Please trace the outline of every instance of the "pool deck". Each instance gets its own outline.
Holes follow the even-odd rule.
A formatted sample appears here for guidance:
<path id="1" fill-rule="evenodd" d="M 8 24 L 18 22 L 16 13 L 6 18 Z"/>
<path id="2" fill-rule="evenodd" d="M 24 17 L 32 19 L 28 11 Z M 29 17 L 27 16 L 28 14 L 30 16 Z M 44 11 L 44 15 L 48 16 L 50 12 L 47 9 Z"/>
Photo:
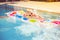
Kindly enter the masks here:
<path id="1" fill-rule="evenodd" d="M 18 2 L 14 2 L 14 4 L 9 2 L 6 2 L 6 4 L 14 6 L 17 6 L 20 7 L 18 6 L 22 7 L 31 8 L 41 10 L 47 11 L 51 12 L 60 13 L 60 2 L 41 2 L 31 1 L 25 2 L 22 1 Z M 0 3 L 0 4 L 4 4 L 2 3 Z"/>

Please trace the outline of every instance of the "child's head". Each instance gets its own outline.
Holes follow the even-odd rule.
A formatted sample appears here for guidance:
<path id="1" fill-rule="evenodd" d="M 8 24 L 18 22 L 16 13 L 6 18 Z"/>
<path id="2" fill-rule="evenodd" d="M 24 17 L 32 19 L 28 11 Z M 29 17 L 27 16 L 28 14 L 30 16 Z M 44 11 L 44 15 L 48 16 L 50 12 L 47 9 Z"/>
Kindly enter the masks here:
<path id="1" fill-rule="evenodd" d="M 37 16 L 35 14 L 29 11 L 27 11 L 24 15 L 24 17 L 31 18 L 35 18 Z"/>

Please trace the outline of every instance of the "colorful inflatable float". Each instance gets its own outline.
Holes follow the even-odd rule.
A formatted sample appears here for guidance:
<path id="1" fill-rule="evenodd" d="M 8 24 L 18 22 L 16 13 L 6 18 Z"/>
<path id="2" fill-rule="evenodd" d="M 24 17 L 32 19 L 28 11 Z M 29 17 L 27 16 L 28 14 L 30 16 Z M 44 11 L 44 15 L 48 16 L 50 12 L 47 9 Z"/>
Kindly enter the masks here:
<path id="1" fill-rule="evenodd" d="M 34 23 L 38 23 L 46 26 L 49 25 L 47 26 L 56 25 L 60 25 L 60 20 L 54 19 L 50 19 L 44 20 L 47 19 L 39 15 L 37 11 L 33 12 L 35 11 L 29 9 L 26 11 L 22 11 L 24 10 L 15 11 L 9 12 L 8 11 L 7 16 L 12 17 L 18 18 L 19 19 L 23 21 L 23 22 Z"/>
<path id="2" fill-rule="evenodd" d="M 39 22 L 43 22 L 44 19 L 38 15 L 35 14 L 30 11 L 23 12 L 25 11 L 21 10 L 19 11 L 14 11 L 7 13 L 7 16 L 11 17 L 15 17 L 27 22 L 28 20 L 28 22 L 32 22 L 33 23 L 38 21 Z"/>

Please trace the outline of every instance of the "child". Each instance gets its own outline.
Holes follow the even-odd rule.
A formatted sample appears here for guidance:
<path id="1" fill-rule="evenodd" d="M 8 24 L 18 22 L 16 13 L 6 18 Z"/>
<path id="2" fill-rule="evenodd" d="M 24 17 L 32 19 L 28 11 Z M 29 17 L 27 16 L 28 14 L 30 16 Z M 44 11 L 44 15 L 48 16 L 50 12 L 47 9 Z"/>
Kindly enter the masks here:
<path id="1" fill-rule="evenodd" d="M 28 18 L 31 19 L 36 19 L 40 21 L 40 22 L 44 21 L 44 19 L 38 15 L 35 14 L 29 11 L 27 11 L 23 16 Z"/>

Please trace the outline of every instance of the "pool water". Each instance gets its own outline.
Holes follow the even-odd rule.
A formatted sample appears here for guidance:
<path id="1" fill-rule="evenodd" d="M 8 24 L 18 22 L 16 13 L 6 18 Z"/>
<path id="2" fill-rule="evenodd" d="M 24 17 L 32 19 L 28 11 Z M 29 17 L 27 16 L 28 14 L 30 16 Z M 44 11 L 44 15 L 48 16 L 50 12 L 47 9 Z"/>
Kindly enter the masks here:
<path id="1" fill-rule="evenodd" d="M 60 40 L 60 28 L 56 28 L 48 29 L 42 28 L 38 26 L 26 23 L 23 22 L 19 20 L 16 20 L 15 24 L 12 19 L 12 22 L 10 21 L 11 22 L 7 21 L 7 18 L 0 18 L 0 40 L 41 40 L 39 39 L 43 40 L 41 39 L 45 40 Z M 46 38 L 47 38 L 48 39 L 46 39 Z"/>
<path id="2" fill-rule="evenodd" d="M 15 21 L 11 19 L 7 19 L 10 17 L 6 18 L 0 18 L 0 40 L 60 40 L 60 28 L 54 28 L 48 29 L 38 26 L 38 24 L 32 24 L 26 23 L 20 20 L 16 19 L 15 20 Z M 0 5 L 0 16 L 6 16 L 5 12 L 6 13 L 10 11 L 14 11 L 12 10 L 10 10 L 2 8 L 1 7 Z M 9 7 L 11 7 L 10 5 Z M 14 8 L 13 6 L 12 8 Z M 41 26 L 43 26 L 42 24 Z M 6 4 L 5 5 L 6 7 Z"/>
<path id="3" fill-rule="evenodd" d="M 12 22 L 15 20 L 9 21 L 12 19 L 8 20 L 8 18 L 0 18 L 0 40 L 29 40 L 31 39 L 31 36 L 27 37 L 23 36 L 24 35 L 19 35 L 16 31 L 15 27 L 19 27 L 17 26 L 22 27 L 20 26 L 24 24 L 25 23 L 21 21 L 17 19 L 16 18 L 16 22 Z M 12 11 L 15 11 L 13 9 L 15 8 L 12 6 L 6 5 L 8 4 L 2 4 L 4 5 L 0 5 L 0 16 L 7 16 L 5 13 Z M 10 10 L 6 8 L 9 7 L 11 9 L 13 10 Z M 23 39 L 23 38 L 24 38 L 25 39 Z"/>
<path id="4" fill-rule="evenodd" d="M 14 28 L 17 26 L 19 26 L 24 22 L 17 20 L 16 23 L 14 23 L 7 21 L 7 18 L 0 18 L 0 40 L 23 40 L 21 39 L 20 39 L 16 33 L 16 30 Z M 6 6 L 12 8 L 14 7 L 10 6 L 6 5 L 8 4 L 2 4 L 4 5 L 0 5 L 0 16 L 6 16 L 5 12 L 6 13 L 11 11 L 13 10 L 8 10 L 6 7 Z M 12 21 L 13 21 L 13 20 L 12 19 Z"/>
<path id="5" fill-rule="evenodd" d="M 17 34 L 16 31 L 15 27 L 21 26 L 23 23 L 22 21 L 17 20 L 16 23 L 9 22 L 8 23 L 7 18 L 0 18 L 0 40 L 28 40 L 30 38 L 26 39 L 22 39 L 27 37 L 22 36 Z"/>
<path id="6" fill-rule="evenodd" d="M 0 5 L 0 16 L 6 16 L 5 12 L 6 13 L 10 11 L 13 11 L 14 7 L 13 9 L 13 6 L 10 6 L 6 4 L 2 4 L 4 5 Z"/>

